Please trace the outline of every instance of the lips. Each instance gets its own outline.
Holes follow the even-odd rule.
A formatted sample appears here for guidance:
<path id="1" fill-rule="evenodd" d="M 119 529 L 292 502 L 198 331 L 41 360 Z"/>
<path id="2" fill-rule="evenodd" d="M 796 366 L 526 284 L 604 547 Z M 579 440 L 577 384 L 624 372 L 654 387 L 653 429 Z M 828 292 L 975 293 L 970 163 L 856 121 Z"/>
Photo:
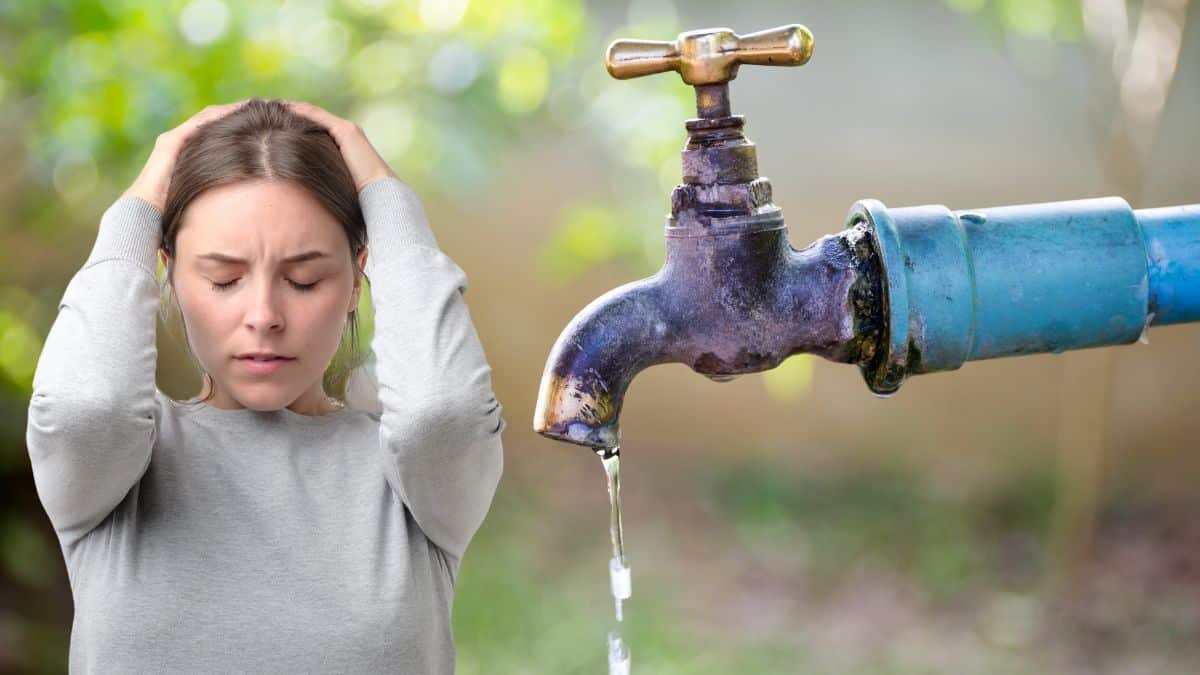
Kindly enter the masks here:
<path id="1" fill-rule="evenodd" d="M 265 360 L 276 358 L 280 358 L 289 360 L 295 358 L 270 350 L 251 350 L 239 354 L 235 354 L 235 358 L 242 359 Z"/>
<path id="2" fill-rule="evenodd" d="M 267 374 L 272 373 L 294 361 L 294 358 L 284 358 L 280 357 L 272 358 L 261 358 L 239 357 L 237 359 L 242 368 L 250 373 L 259 374 Z"/>

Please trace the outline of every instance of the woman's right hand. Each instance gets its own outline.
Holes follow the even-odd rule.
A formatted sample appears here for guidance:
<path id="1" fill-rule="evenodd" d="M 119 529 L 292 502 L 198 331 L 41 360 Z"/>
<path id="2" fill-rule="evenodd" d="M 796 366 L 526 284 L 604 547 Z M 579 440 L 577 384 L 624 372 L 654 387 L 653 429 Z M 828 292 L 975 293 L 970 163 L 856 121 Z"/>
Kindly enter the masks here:
<path id="1" fill-rule="evenodd" d="M 237 102 L 221 105 L 209 105 L 175 128 L 160 134 L 157 138 L 150 157 L 137 178 L 122 196 L 136 196 L 154 205 L 161 215 L 165 210 L 166 195 L 179 150 L 199 126 L 219 118 L 241 106 L 248 98 Z"/>

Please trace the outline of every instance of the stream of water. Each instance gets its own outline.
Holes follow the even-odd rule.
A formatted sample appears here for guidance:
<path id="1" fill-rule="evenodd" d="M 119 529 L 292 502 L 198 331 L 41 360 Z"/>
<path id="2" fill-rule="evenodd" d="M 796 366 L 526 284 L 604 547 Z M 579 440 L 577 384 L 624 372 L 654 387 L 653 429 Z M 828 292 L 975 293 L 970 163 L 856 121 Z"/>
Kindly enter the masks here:
<path id="1" fill-rule="evenodd" d="M 623 601 L 631 597 L 631 572 L 625 557 L 621 516 L 620 487 L 620 455 L 619 446 L 611 449 L 598 448 L 594 450 L 601 459 L 605 470 L 610 501 L 610 535 L 612 547 L 612 555 L 609 566 L 611 590 L 615 601 L 615 616 L 618 623 L 623 621 Z M 607 640 L 609 675 L 630 675 L 630 650 L 621 636 L 619 627 L 609 632 Z"/>

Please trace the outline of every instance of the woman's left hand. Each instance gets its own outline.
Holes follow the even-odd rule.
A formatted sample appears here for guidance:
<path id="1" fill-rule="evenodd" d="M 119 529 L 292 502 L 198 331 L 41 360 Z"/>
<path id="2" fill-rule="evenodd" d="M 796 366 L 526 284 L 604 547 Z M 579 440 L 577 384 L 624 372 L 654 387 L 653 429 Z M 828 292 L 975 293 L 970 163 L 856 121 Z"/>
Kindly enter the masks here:
<path id="1" fill-rule="evenodd" d="M 300 101 L 283 100 L 284 104 L 295 112 L 316 122 L 326 128 L 338 146 L 359 192 L 368 185 L 378 180 L 389 177 L 398 178 L 368 140 L 362 128 L 355 122 L 338 117 L 315 105 Z"/>

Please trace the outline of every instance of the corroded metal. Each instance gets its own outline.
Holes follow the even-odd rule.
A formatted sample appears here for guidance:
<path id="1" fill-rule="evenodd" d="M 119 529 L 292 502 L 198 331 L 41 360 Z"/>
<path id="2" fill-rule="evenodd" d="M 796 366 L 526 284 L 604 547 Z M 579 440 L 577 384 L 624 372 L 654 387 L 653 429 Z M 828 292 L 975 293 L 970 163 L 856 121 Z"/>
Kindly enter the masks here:
<path id="1" fill-rule="evenodd" d="M 603 450 L 620 444 L 619 417 L 626 390 L 638 372 L 655 364 L 678 362 L 717 381 L 774 368 L 790 355 L 806 351 L 836 362 L 857 364 L 875 395 L 891 395 L 909 375 L 957 369 L 965 361 L 1135 342 L 1150 325 L 1200 321 L 1200 204 L 1135 211 L 1116 197 L 959 211 L 936 205 L 889 209 L 877 200 L 861 200 L 852 207 L 845 229 L 798 250 L 789 245 L 782 212 L 772 201 L 770 181 L 758 175 L 755 146 L 743 135 L 744 119 L 730 112 L 728 85 L 742 62 L 792 66 L 808 61 L 813 44 L 806 28 L 794 25 L 741 37 L 724 28 L 688 32 L 672 43 L 617 41 L 609 47 L 608 68 L 618 79 L 674 70 L 696 88 L 697 119 L 687 120 L 688 139 L 681 153 L 683 181 L 673 189 L 666 227 L 666 261 L 657 274 L 612 290 L 589 303 L 568 325 L 554 345 L 543 373 L 533 428 L 545 436 Z"/>
<path id="2" fill-rule="evenodd" d="M 743 36 L 723 28 L 683 32 L 674 42 L 618 41 L 609 46 L 607 63 L 610 74 L 620 79 L 674 70 L 696 88 L 697 118 L 686 121 L 687 141 L 681 153 L 683 181 L 671 194 L 671 211 L 666 220 L 666 261 L 657 274 L 612 290 L 592 301 L 573 318 L 555 343 L 543 373 L 533 428 L 545 436 L 595 448 L 611 448 L 619 445 L 619 417 L 625 393 L 637 372 L 656 364 L 677 362 L 720 382 L 735 375 L 771 370 L 792 354 L 807 352 L 840 362 L 859 362 L 863 353 L 874 354 L 882 309 L 876 261 L 866 226 L 855 226 L 798 250 L 789 245 L 781 209 L 772 203 L 770 181 L 758 175 L 755 146 L 743 135 L 744 117 L 731 114 L 728 87 L 741 64 L 801 66 L 811 57 L 812 36 L 805 27 L 795 24 Z"/>
<path id="3" fill-rule="evenodd" d="M 799 251 L 789 244 L 781 209 L 772 203 L 769 179 L 758 176 L 754 145 L 743 136 L 741 116 L 687 121 L 688 141 L 683 150 L 684 182 L 674 189 L 665 227 L 666 259 L 663 268 L 653 276 L 616 288 L 592 301 L 568 324 L 551 351 L 542 379 L 533 426 L 538 434 L 594 448 L 611 448 L 619 444 L 619 416 L 625 393 L 635 374 L 652 365 L 676 362 L 718 381 L 734 375 L 772 370 L 790 355 L 805 351 L 837 362 L 858 363 L 864 347 L 872 354 L 879 327 L 878 282 L 869 270 L 878 268 L 865 225 L 824 237 Z"/>
<path id="4" fill-rule="evenodd" d="M 689 120 L 686 125 L 689 138 L 681 154 L 683 181 L 686 185 L 717 185 L 728 186 L 754 183 L 758 178 L 757 163 L 755 147 L 743 134 L 744 118 L 739 115 L 716 118 L 708 118 Z"/>
<path id="5" fill-rule="evenodd" d="M 857 258 L 850 232 L 826 236 L 800 251 L 790 246 L 782 220 L 772 214 L 771 225 L 748 232 L 668 234 L 666 263 L 656 275 L 614 289 L 591 302 L 570 322 L 553 347 L 542 380 L 534 424 L 537 433 L 590 447 L 613 447 L 619 444 L 618 420 L 625 393 L 635 375 L 651 365 L 682 362 L 696 372 L 715 377 L 772 370 L 790 355 L 806 351 L 837 362 L 856 363 L 860 356 L 852 299 L 866 261 Z"/>
<path id="6" fill-rule="evenodd" d="M 968 361 L 1135 343 L 1150 326 L 1200 320 L 1200 205 L 1134 210 L 1123 198 L 1109 197 L 953 211 L 941 204 L 890 209 L 877 200 L 861 200 L 852 207 L 847 223 L 868 225 L 880 265 L 882 322 L 888 329 L 871 357 L 860 364 L 870 389 L 879 396 L 894 393 L 908 376 L 957 369 Z"/>

